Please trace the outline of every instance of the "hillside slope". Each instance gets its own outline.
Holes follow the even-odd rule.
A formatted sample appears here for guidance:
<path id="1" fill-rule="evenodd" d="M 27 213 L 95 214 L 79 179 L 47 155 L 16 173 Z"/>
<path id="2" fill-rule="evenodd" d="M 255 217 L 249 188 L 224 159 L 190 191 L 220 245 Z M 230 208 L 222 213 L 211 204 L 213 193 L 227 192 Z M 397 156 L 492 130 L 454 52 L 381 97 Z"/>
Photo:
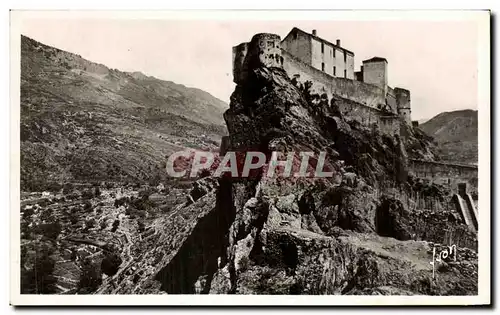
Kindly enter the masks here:
<path id="1" fill-rule="evenodd" d="M 183 148 L 217 148 L 221 136 L 226 132 L 222 116 L 227 104 L 201 90 L 150 77 L 138 72 L 131 73 L 123 72 L 86 60 L 77 55 L 47 46 L 22 35 L 21 51 L 21 190 L 42 190 L 54 184 L 69 181 L 107 180 L 126 181 L 151 181 L 163 176 L 162 165 L 166 155 Z"/>
<path id="2" fill-rule="evenodd" d="M 434 138 L 438 144 L 439 152 L 443 160 L 461 163 L 468 163 L 473 164 L 477 163 L 478 155 L 478 112 L 473 110 L 459 110 L 461 111 L 444 112 L 432 118 L 419 126 L 423 131 Z"/>

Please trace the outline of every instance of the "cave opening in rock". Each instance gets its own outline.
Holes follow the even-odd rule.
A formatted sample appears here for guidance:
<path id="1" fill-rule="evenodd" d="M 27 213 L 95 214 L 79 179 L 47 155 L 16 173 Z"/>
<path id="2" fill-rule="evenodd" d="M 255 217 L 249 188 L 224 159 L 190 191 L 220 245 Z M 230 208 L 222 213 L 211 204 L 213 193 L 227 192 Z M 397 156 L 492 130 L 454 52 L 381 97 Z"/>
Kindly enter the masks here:
<path id="1" fill-rule="evenodd" d="M 389 199 L 383 199 L 381 205 L 376 209 L 375 218 L 375 229 L 377 234 L 381 236 L 390 237 L 400 240 L 407 240 L 411 239 L 410 232 L 410 228 L 407 217 L 405 217 L 403 206 L 399 200 Z"/>
<path id="2" fill-rule="evenodd" d="M 280 246 L 283 257 L 283 262 L 286 267 L 292 270 L 295 270 L 298 264 L 298 250 L 296 245 L 292 242 L 284 242 L 280 244 Z"/>

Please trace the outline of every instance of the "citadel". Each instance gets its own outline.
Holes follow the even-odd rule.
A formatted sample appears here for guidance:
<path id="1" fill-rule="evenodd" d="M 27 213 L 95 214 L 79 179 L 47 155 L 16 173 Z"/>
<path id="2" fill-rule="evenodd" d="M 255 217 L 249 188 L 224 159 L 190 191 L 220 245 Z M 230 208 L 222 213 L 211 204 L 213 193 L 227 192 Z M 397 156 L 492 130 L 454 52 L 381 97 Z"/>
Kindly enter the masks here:
<path id="1" fill-rule="evenodd" d="M 316 30 L 309 33 L 295 27 L 282 39 L 278 34 L 262 33 L 254 35 L 250 42 L 244 42 L 232 48 L 233 62 L 233 81 L 237 84 L 244 84 L 251 70 L 261 65 L 271 68 L 282 68 L 294 84 L 303 85 L 307 84 L 313 93 L 332 100 L 341 99 L 336 105 L 345 119 L 357 121 L 363 125 L 377 130 L 389 136 L 402 136 L 402 126 L 415 127 L 419 124 L 411 121 L 411 98 L 409 90 L 399 87 L 391 87 L 388 83 L 388 61 L 382 57 L 374 57 L 363 61 L 359 71 L 354 71 L 354 52 L 342 47 L 339 39 L 334 43 L 319 37 Z M 467 188 L 477 189 L 478 167 L 474 166 L 415 159 L 409 159 L 408 172 L 414 176 L 428 181 L 447 186 L 454 192 L 453 200 L 464 221 L 472 230 L 477 230 L 477 201 L 473 199 Z"/>
<path id="2" fill-rule="evenodd" d="M 309 33 L 294 27 L 282 41 L 279 35 L 266 33 L 256 34 L 250 42 L 241 43 L 233 48 L 233 80 L 237 84 L 245 80 L 249 68 L 253 67 L 252 60 L 258 60 L 267 67 L 283 68 L 291 79 L 302 84 L 308 81 L 312 82 L 312 92 L 321 95 L 326 94 L 327 98 L 339 97 L 353 102 L 341 102 L 339 110 L 348 119 L 354 119 L 365 125 L 379 128 L 383 132 L 389 134 L 399 134 L 401 121 L 411 125 L 411 107 L 410 90 L 398 87 L 393 88 L 388 85 L 388 61 L 381 57 L 375 57 L 363 61 L 360 71 L 354 72 L 354 53 L 341 46 L 341 41 L 337 39 L 335 44 L 317 36 L 316 29 Z"/>

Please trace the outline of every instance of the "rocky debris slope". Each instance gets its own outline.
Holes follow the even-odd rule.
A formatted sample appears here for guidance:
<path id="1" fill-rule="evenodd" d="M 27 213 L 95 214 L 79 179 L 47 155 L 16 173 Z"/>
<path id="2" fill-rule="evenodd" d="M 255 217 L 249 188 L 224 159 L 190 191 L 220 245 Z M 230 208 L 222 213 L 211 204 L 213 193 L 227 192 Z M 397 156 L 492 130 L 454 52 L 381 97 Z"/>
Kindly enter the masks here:
<path id="1" fill-rule="evenodd" d="M 259 67 L 251 71 L 247 81 L 237 86 L 231 98 L 230 108 L 224 115 L 230 135 L 229 150 L 241 151 L 254 150 L 265 152 L 328 151 L 326 167 L 335 173 L 331 178 L 293 178 L 257 176 L 237 179 L 224 177 L 217 180 L 217 185 L 206 185 L 216 180 L 209 177 L 201 180 L 195 196 L 178 209 L 178 215 L 189 221 L 187 227 L 178 233 L 172 233 L 173 225 L 159 223 L 156 250 L 160 252 L 158 264 L 149 269 L 152 276 L 133 289 L 132 285 L 123 286 L 119 293 L 151 293 L 160 291 L 172 294 L 186 293 L 243 294 L 299 294 L 462 295 L 477 294 L 477 257 L 474 250 L 458 246 L 456 260 L 449 258 L 436 265 L 434 278 L 432 264 L 434 246 L 438 254 L 444 248 L 437 243 L 453 244 L 460 233 L 442 235 L 436 231 L 445 225 L 459 231 L 463 226 L 452 212 L 444 216 L 422 210 L 420 215 L 413 207 L 415 195 L 405 173 L 406 150 L 401 140 L 385 136 L 354 123 L 348 123 L 332 108 L 318 108 L 308 101 L 307 93 L 294 86 L 281 69 Z M 422 189 L 417 193 L 428 198 L 430 194 Z M 428 226 L 428 231 L 422 231 L 422 226 Z M 268 164 L 260 169 L 263 173 Z"/>

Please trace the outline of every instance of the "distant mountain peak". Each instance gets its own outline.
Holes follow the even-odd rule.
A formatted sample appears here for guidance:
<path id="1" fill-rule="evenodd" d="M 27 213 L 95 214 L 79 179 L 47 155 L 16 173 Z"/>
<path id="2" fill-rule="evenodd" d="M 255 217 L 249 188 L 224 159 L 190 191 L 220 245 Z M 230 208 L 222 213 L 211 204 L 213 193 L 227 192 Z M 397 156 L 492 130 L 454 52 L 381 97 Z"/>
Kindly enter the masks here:
<path id="1" fill-rule="evenodd" d="M 430 136 L 434 137 L 439 146 L 442 158 L 449 161 L 473 164 L 477 164 L 478 152 L 478 110 L 465 109 L 455 111 L 443 112 L 439 114 L 420 125 L 421 129 Z"/>
<path id="2" fill-rule="evenodd" d="M 129 72 L 130 75 L 136 79 L 145 79 L 152 78 L 154 77 L 150 77 L 146 75 L 141 72 L 137 71 L 133 71 L 135 72 Z"/>

